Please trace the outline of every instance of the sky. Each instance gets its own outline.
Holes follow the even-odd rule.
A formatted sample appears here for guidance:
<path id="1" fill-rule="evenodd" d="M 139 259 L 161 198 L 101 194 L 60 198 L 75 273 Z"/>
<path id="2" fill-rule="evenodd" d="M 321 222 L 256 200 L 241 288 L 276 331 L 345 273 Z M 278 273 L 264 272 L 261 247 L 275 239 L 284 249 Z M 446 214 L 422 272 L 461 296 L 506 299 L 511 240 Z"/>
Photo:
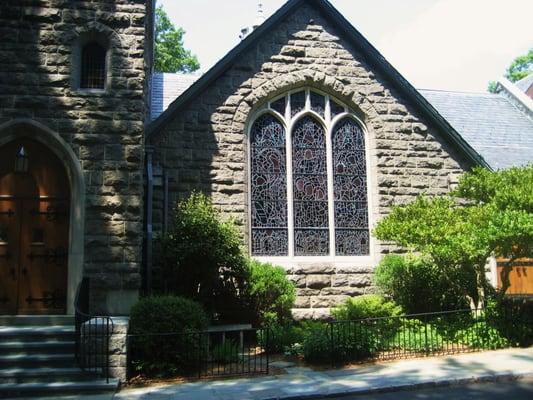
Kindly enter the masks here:
<path id="1" fill-rule="evenodd" d="M 329 0 L 333 5 L 368 39 L 395 68 L 417 88 L 481 92 L 485 92 L 489 81 L 498 79 L 515 57 L 527 53 L 528 49 L 533 48 L 533 0 Z M 164 7 L 173 23 L 185 29 L 184 45 L 198 56 L 203 73 L 239 43 L 239 34 L 241 29 L 252 24 L 257 13 L 258 0 L 156 0 Z M 286 0 L 262 0 L 266 18 L 284 4 Z"/>

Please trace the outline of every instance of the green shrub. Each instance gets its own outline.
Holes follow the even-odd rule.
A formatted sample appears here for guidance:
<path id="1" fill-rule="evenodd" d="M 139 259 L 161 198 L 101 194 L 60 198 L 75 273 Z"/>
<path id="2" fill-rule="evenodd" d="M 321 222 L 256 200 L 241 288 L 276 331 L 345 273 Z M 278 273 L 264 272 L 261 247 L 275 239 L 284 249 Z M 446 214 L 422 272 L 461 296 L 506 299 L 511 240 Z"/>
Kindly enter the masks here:
<path id="1" fill-rule="evenodd" d="M 183 296 L 199 301 L 211 314 L 221 315 L 221 319 L 230 320 L 239 319 L 239 313 L 242 312 L 243 303 L 241 295 L 249 271 L 241 248 L 243 244 L 238 230 L 232 221 L 222 222 L 210 199 L 203 194 L 193 193 L 187 200 L 178 204 L 173 213 L 167 232 L 157 238 L 155 248 L 156 262 L 161 268 L 157 285 L 162 292 Z"/>
<path id="2" fill-rule="evenodd" d="M 378 337 L 372 327 L 368 326 L 362 321 L 358 321 L 352 324 L 334 324 L 318 323 L 309 325 L 306 331 L 302 345 L 302 350 L 305 360 L 311 363 L 340 363 L 364 359 L 372 356 L 378 349 Z"/>
<path id="3" fill-rule="evenodd" d="M 401 319 L 399 329 L 386 347 L 393 349 L 399 348 L 407 351 L 420 352 L 430 352 L 442 349 L 444 344 L 445 339 L 440 334 L 436 327 L 429 323 L 425 323 L 416 319 Z"/>
<path id="4" fill-rule="evenodd" d="M 461 275 L 467 271 L 457 272 L 456 276 L 450 276 L 449 271 L 446 275 L 426 257 L 422 257 L 411 255 L 386 255 L 375 270 L 374 283 L 380 289 L 382 293 L 390 297 L 403 307 L 406 313 L 419 313 L 443 311 L 468 308 L 468 304 L 464 295 L 467 291 L 463 286 L 463 282 L 471 282 L 470 278 L 465 280 Z"/>
<path id="5" fill-rule="evenodd" d="M 291 325 L 271 324 L 265 329 L 268 329 L 268 349 L 270 353 L 281 354 L 296 343 L 302 343 L 304 336 L 304 330 L 297 326 Z M 267 338 L 265 330 L 258 331 L 258 343 L 262 348 L 266 348 L 266 344 Z"/>
<path id="6" fill-rule="evenodd" d="M 273 266 L 268 263 L 264 263 L 254 260 L 249 260 L 249 276 L 245 291 L 249 308 L 252 313 L 251 317 L 254 323 L 262 325 L 281 324 L 287 324 L 291 319 L 291 308 L 293 307 L 295 299 L 295 288 L 293 283 L 287 278 L 285 270 L 281 267 Z"/>
<path id="7" fill-rule="evenodd" d="M 208 318 L 201 305 L 191 300 L 179 297 L 164 296 L 162 297 L 150 297 L 142 299 L 132 307 L 130 318 L 130 349 L 132 357 L 132 364 L 137 372 L 150 376 L 161 376 L 170 375 L 182 371 L 193 369 L 198 358 L 199 344 L 198 335 L 188 333 L 206 329 L 208 324 Z"/>
<path id="8" fill-rule="evenodd" d="M 303 347 L 302 343 L 297 342 L 285 348 L 284 355 L 288 357 L 294 357 L 294 356 L 298 357 L 303 356 Z"/>
<path id="9" fill-rule="evenodd" d="M 455 335 L 455 341 L 475 349 L 499 349 L 509 346 L 509 342 L 499 331 L 499 330 L 485 321 L 481 320 L 476 322 L 468 328 L 457 331 Z"/>
<path id="10" fill-rule="evenodd" d="M 302 351 L 306 361 L 312 363 L 324 363 L 331 362 L 332 356 L 331 336 L 329 326 L 323 323 L 316 323 L 318 324 L 311 325 L 307 327 L 305 336 L 302 345 Z"/>
<path id="11" fill-rule="evenodd" d="M 233 363 L 239 361 L 239 345 L 235 341 L 231 340 L 226 340 L 224 343 L 218 344 L 213 347 L 212 354 L 212 361 L 217 362 L 223 364 Z"/>
<path id="12" fill-rule="evenodd" d="M 498 329 L 499 331 L 504 333 L 509 340 L 511 344 L 526 347 L 533 345 L 533 299 L 529 298 L 519 298 L 507 297 L 498 303 L 490 298 L 487 302 L 487 316 Z"/>
<path id="13" fill-rule="evenodd" d="M 348 299 L 341 305 L 332 310 L 332 314 L 336 320 L 354 320 L 370 318 L 389 317 L 394 317 L 402 314 L 402 308 L 393 301 L 385 299 L 383 296 L 377 295 L 365 295 Z"/>

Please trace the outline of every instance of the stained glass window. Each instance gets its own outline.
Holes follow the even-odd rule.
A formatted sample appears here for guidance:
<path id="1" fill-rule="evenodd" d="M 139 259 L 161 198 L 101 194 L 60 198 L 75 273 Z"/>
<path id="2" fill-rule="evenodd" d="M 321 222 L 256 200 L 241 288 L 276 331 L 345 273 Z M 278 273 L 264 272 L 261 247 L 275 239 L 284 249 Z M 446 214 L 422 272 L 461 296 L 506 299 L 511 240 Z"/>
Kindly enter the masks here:
<path id="1" fill-rule="evenodd" d="M 328 207 L 326 153 L 326 139 L 324 130 L 320 123 L 311 117 L 306 116 L 297 123 L 292 133 L 292 151 L 293 193 L 294 199 L 293 203 L 294 225 L 294 251 L 296 256 L 311 255 L 324 255 L 329 253 Z"/>
<path id="2" fill-rule="evenodd" d="M 334 208 L 335 220 L 335 242 L 336 254 L 346 256 L 369 255 L 369 249 L 368 208 L 364 133 L 358 124 L 350 118 L 345 118 L 335 125 L 332 136 L 333 150 Z"/>
<path id="3" fill-rule="evenodd" d="M 325 112 L 325 98 L 323 95 L 313 92 L 310 93 L 311 105 L 311 109 L 323 118 L 324 118 Z"/>
<path id="4" fill-rule="evenodd" d="M 290 98 L 291 112 L 291 116 L 294 116 L 305 109 L 306 98 L 305 91 L 301 91 L 296 93 L 291 94 Z"/>
<path id="5" fill-rule="evenodd" d="M 279 113 L 283 116 L 285 115 L 286 100 L 285 97 L 283 97 L 279 99 L 274 101 L 270 104 L 270 108 L 273 110 L 277 111 Z"/>
<path id="6" fill-rule="evenodd" d="M 331 119 L 332 119 L 336 116 L 344 112 L 346 112 L 345 111 L 344 107 L 338 104 L 334 101 L 331 101 L 330 103 L 331 115 Z"/>
<path id="7" fill-rule="evenodd" d="M 293 92 L 268 103 L 260 110 L 261 114 L 252 125 L 250 141 L 251 166 L 250 170 L 251 190 L 251 240 L 252 254 L 256 256 L 364 256 L 370 254 L 370 246 L 365 145 L 365 137 L 361 126 L 351 117 L 343 117 L 330 129 L 329 122 L 339 115 L 350 112 L 345 106 L 327 96 L 306 89 Z M 293 126 L 289 135 L 285 131 L 284 126 Z M 327 143 L 328 134 L 331 134 L 331 149 Z M 288 168 L 286 162 L 287 157 L 292 160 Z M 269 108 L 273 114 L 262 114 Z M 290 145 L 291 155 L 285 152 Z M 332 197 L 327 191 L 333 188 Z M 292 175 L 292 182 L 286 181 Z"/>
<path id="8" fill-rule="evenodd" d="M 257 119 L 252 126 L 251 135 L 251 196 L 252 254 L 274 256 L 287 255 L 288 251 L 287 202 L 287 186 L 285 138 L 285 132 L 281 123 L 273 115 L 265 114 Z"/>

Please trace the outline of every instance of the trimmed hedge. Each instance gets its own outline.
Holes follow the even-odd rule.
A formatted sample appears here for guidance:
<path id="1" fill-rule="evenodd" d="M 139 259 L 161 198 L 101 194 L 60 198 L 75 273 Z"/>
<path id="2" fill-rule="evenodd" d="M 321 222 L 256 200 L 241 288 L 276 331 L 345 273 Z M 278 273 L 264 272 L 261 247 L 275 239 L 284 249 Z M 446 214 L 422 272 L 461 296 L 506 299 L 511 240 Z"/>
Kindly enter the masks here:
<path id="1" fill-rule="evenodd" d="M 206 329 L 209 321 L 207 315 L 200 304 L 186 298 L 170 296 L 150 297 L 142 299 L 132 307 L 130 318 L 130 349 L 132 360 L 132 364 L 136 372 L 149 376 L 169 376 L 179 372 L 186 372 L 195 368 L 198 357 L 194 356 L 201 350 L 198 337 L 194 332 Z"/>

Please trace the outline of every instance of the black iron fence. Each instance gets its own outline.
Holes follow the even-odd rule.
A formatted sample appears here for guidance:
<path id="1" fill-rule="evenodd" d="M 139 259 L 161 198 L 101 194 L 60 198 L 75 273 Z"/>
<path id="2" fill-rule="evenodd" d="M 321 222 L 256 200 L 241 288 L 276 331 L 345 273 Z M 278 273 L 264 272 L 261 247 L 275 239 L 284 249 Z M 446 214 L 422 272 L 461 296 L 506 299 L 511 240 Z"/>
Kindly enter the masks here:
<path id="1" fill-rule="evenodd" d="M 530 323 L 531 319 L 511 313 L 486 310 L 459 310 L 446 312 L 415 314 L 395 317 L 373 318 L 350 321 L 336 321 L 327 323 L 327 331 L 325 335 L 329 341 L 329 350 L 327 356 L 332 364 L 373 360 L 386 360 L 434 355 L 447 355 L 520 346 L 527 346 L 533 344 L 533 327 Z"/>
<path id="2" fill-rule="evenodd" d="M 128 349 L 128 369 L 130 377 L 140 374 L 151 376 L 166 376 L 179 375 L 184 377 L 199 378 L 269 374 L 269 359 L 268 344 L 269 340 L 268 329 L 240 328 L 226 328 L 211 328 L 205 331 L 195 332 L 152 334 L 129 334 L 127 343 Z"/>
<path id="3" fill-rule="evenodd" d="M 345 321 L 335 321 L 302 325 L 300 338 L 305 360 L 309 362 L 336 365 L 374 360 L 387 360 L 438 355 L 447 355 L 520 346 L 533 346 L 533 314 L 529 311 L 524 313 L 518 308 L 510 308 L 506 311 L 493 309 L 451 311 Z M 176 376 L 198 378 L 268 374 L 270 360 L 274 351 L 282 352 L 288 339 L 274 332 L 271 328 L 259 329 L 226 326 L 198 332 L 128 335 L 128 369 L 130 378 L 138 375 L 162 377 Z"/>
<path id="4" fill-rule="evenodd" d="M 83 371 L 103 377 L 109 382 L 110 372 L 110 362 L 109 346 L 110 336 L 113 330 L 113 324 L 110 317 L 93 315 L 89 312 L 90 286 L 90 279 L 84 277 L 77 290 L 75 305 L 75 331 L 76 335 L 75 348 L 75 354 L 76 360 L 79 366 Z"/>

